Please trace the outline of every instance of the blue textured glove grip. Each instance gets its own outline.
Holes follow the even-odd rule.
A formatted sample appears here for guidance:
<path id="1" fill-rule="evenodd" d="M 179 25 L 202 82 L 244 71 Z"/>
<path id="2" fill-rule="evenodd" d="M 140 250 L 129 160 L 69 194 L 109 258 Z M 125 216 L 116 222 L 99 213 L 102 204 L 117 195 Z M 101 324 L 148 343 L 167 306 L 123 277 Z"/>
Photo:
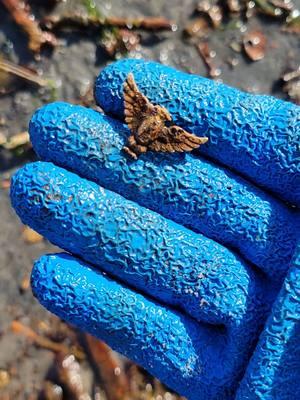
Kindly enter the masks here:
<path id="1" fill-rule="evenodd" d="M 96 82 L 95 95 L 100 105 L 105 111 L 119 117 L 123 117 L 123 98 L 122 87 L 128 73 L 132 72 L 139 88 L 152 102 L 165 106 L 170 112 L 176 124 L 200 136 L 209 136 L 209 142 L 201 147 L 200 151 L 218 161 L 240 172 L 258 184 L 267 188 L 286 200 L 300 207 L 300 107 L 269 96 L 255 95 L 244 93 L 238 90 L 205 78 L 180 72 L 172 68 L 153 62 L 126 59 L 119 61 L 108 66 L 100 74 Z"/>
<path id="2" fill-rule="evenodd" d="M 227 381 L 231 373 L 231 384 L 234 385 L 235 380 L 242 372 L 274 296 L 273 291 L 267 291 L 264 281 L 241 260 L 227 249 L 212 240 L 191 231 L 163 217 L 95 184 L 50 163 L 38 162 L 24 167 L 14 176 L 11 189 L 12 203 L 23 222 L 31 226 L 55 244 L 77 255 L 104 270 L 164 303 L 177 308 L 201 322 L 205 321 L 216 325 L 214 329 L 216 333 L 222 333 L 224 354 L 220 362 Z M 84 329 L 88 329 L 84 319 L 79 325 Z M 137 324 L 141 317 L 137 316 Z"/>
<path id="3" fill-rule="evenodd" d="M 224 338 L 221 332 L 216 331 L 208 326 L 197 324 L 192 320 L 153 302 L 113 281 L 88 267 L 83 263 L 67 255 L 53 255 L 42 257 L 34 266 L 31 279 L 33 291 L 39 300 L 45 307 L 65 320 L 104 340 L 114 348 L 145 367 L 170 386 L 187 396 L 192 400 L 205 400 L 213 398 L 217 400 L 231 399 L 233 394 L 232 381 L 234 374 L 230 369 L 231 365 L 229 358 L 229 354 L 224 351 Z"/>
<path id="4" fill-rule="evenodd" d="M 53 162 L 94 181 L 99 184 L 196 231 L 240 251 L 244 257 L 254 263 L 271 277 L 273 281 L 280 281 L 285 275 L 294 251 L 297 237 L 296 218 L 283 204 L 226 170 L 200 158 L 187 154 L 160 154 L 148 153 L 133 162 L 124 156 L 122 148 L 129 134 L 128 128 L 121 123 L 93 110 L 64 103 L 52 103 L 37 111 L 32 118 L 29 130 L 34 149 L 42 159 Z"/>
<path id="5" fill-rule="evenodd" d="M 240 259 L 223 246 L 201 235 L 184 228 L 171 221 L 116 194 L 98 186 L 50 163 L 39 162 L 23 167 L 13 178 L 11 193 L 12 203 L 23 222 L 31 226 L 55 244 L 102 268 L 106 271 L 169 304 L 183 309 L 194 318 L 212 323 L 238 326 L 253 318 L 249 309 L 256 314 L 255 319 L 259 320 L 259 311 L 263 306 L 264 299 L 262 294 L 260 277 Z M 244 338 L 248 334 L 243 332 Z"/>
<path id="6" fill-rule="evenodd" d="M 250 362 L 245 375 L 238 392 L 236 400 L 296 400 L 300 399 L 300 242 L 293 262 L 269 317 L 255 352 Z"/>

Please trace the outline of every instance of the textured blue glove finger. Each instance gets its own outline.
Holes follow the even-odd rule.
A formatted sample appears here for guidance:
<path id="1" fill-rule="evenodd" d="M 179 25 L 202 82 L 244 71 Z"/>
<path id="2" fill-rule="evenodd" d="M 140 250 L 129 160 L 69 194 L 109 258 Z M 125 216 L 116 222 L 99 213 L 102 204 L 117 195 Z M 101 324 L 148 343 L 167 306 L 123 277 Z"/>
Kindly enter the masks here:
<path id="1" fill-rule="evenodd" d="M 263 270 L 275 281 L 280 281 L 285 275 L 294 250 L 299 231 L 296 225 L 296 217 L 282 204 L 237 176 L 200 158 L 187 154 L 159 154 L 149 153 L 140 157 L 138 161 L 131 161 L 124 155 L 122 148 L 129 133 L 127 128 L 121 123 L 93 110 L 64 103 L 53 103 L 42 108 L 35 113 L 30 123 L 30 135 L 34 148 L 41 158 L 67 168 L 106 187 L 134 201 L 217 241 L 239 250 L 244 256 Z"/>
<path id="2" fill-rule="evenodd" d="M 168 309 L 122 286 L 90 268 L 82 262 L 68 255 L 52 255 L 43 257 L 35 263 L 31 278 L 33 292 L 40 302 L 49 310 L 83 330 L 102 339 L 115 349 L 145 367 L 148 371 L 157 376 L 165 383 L 192 399 L 203 400 L 230 399 L 233 392 L 234 380 L 239 372 L 226 351 L 224 337 L 221 331 L 199 324 L 194 321 Z"/>
<path id="3" fill-rule="evenodd" d="M 300 244 L 299 242 L 298 250 L 280 292 L 269 317 L 254 354 L 249 364 L 244 378 L 238 391 L 237 400 L 287 400 L 300 399 L 300 286 Z"/>
<path id="4" fill-rule="evenodd" d="M 200 136 L 207 135 L 210 139 L 208 143 L 202 146 L 200 151 L 205 154 L 245 175 L 258 184 L 267 188 L 277 194 L 283 199 L 300 206 L 300 107 L 269 96 L 263 96 L 248 94 L 201 77 L 180 72 L 157 63 L 131 59 L 119 61 L 108 66 L 100 74 L 96 82 L 95 95 L 98 102 L 105 111 L 119 117 L 123 116 L 123 83 L 128 73 L 132 72 L 139 88 L 152 102 L 165 106 L 170 112 L 176 124 Z"/>
<path id="5" fill-rule="evenodd" d="M 268 308 L 270 300 L 264 293 L 263 281 L 244 262 L 224 247 L 211 240 L 190 231 L 163 217 L 95 184 L 50 163 L 39 162 L 23 167 L 13 178 L 11 190 L 12 203 L 23 222 L 29 225 L 60 247 L 100 267 L 131 285 L 173 306 L 179 307 L 195 319 L 216 324 L 224 324 L 232 329 L 238 329 L 243 343 L 251 340 L 252 333 L 247 332 L 249 325 L 256 326 Z M 237 346 L 239 340 L 235 338 Z"/>

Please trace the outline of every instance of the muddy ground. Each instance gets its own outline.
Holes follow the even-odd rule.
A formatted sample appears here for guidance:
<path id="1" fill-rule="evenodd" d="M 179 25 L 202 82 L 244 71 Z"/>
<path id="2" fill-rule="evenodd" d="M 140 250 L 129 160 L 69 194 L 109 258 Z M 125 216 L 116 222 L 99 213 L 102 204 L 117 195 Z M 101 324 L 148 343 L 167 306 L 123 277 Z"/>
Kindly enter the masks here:
<path id="1" fill-rule="evenodd" d="M 10 370 L 10 383 L 0 390 L 0 399 L 34 399 L 39 391 L 45 375 L 53 361 L 53 352 L 33 346 L 23 335 L 11 334 L 10 323 L 17 319 L 25 325 L 38 329 L 40 322 L 51 323 L 50 316 L 33 297 L 30 288 L 21 290 L 29 275 L 33 261 L 43 253 L 58 250 L 45 240 L 30 244 L 26 243 L 22 234 L 24 228 L 10 207 L 8 181 L 13 172 L 23 164 L 34 159 L 34 154 L 30 151 L 20 154 L 0 148 L 0 222 L 1 226 L 0 245 L 0 370 Z M 76 102 L 85 94 L 100 70 L 112 60 L 97 43 L 97 37 L 80 32 L 65 32 L 58 35 L 60 45 L 53 51 L 46 50 L 42 52 L 40 60 L 36 60 L 27 48 L 27 38 L 12 20 L 0 2 L 0 53 L 14 62 L 32 67 L 55 81 L 55 90 L 49 91 L 21 81 L 11 83 L 12 91 L 0 96 L 0 132 L 8 138 L 27 129 L 29 119 L 36 108 L 42 104 L 55 99 Z M 212 32 L 208 39 L 211 50 L 216 52 L 214 62 L 221 71 L 220 78 L 223 82 L 251 92 L 271 94 L 286 99 L 279 78 L 285 71 L 297 68 L 300 64 L 299 35 L 285 33 L 280 30 L 281 24 L 272 18 L 260 17 L 253 17 L 247 24 L 242 23 L 240 29 L 236 28 L 219 29 Z M 104 14 L 116 16 L 162 16 L 172 19 L 177 26 L 177 31 L 154 33 L 139 31 L 141 38 L 141 45 L 129 56 L 156 60 L 176 67 L 182 70 L 207 76 L 207 70 L 194 45 L 182 39 L 182 30 L 192 18 L 196 2 L 191 0 L 174 0 L 170 1 L 156 0 L 113 0 L 104 2 L 100 0 L 96 2 Z M 245 30 L 245 25 L 249 31 L 258 29 L 266 36 L 267 42 L 265 57 L 257 62 L 251 62 L 243 52 L 235 52 L 231 47 L 233 43 L 239 42 Z M 41 9 L 35 1 L 34 11 L 38 17 L 46 14 L 47 10 Z M 58 6 L 74 8 L 80 1 L 68 1 Z M 296 0 L 295 5 L 300 9 L 300 0 Z M 237 66 L 230 65 L 232 58 Z"/>

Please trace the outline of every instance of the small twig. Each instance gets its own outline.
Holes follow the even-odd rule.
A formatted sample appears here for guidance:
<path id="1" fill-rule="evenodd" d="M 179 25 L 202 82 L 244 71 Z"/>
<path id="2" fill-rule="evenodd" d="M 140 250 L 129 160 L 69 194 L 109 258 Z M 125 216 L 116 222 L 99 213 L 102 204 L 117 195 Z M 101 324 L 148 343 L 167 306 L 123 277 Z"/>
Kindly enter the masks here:
<path id="1" fill-rule="evenodd" d="M 28 81 L 36 84 L 42 87 L 49 85 L 48 81 L 40 77 L 35 73 L 28 69 L 24 67 L 22 67 L 11 62 L 0 58 L 0 71 L 6 72 L 22 78 Z"/>
<path id="2" fill-rule="evenodd" d="M 114 26 L 121 28 L 128 28 L 128 29 L 132 28 L 150 30 L 175 30 L 176 26 L 173 22 L 163 17 L 142 17 L 131 19 L 133 18 L 111 17 L 104 18 L 107 25 Z"/>
<path id="3" fill-rule="evenodd" d="M 176 30 L 176 25 L 171 21 L 162 17 L 147 17 L 133 18 L 111 17 L 100 17 L 93 15 L 84 15 L 77 13 L 64 15 L 53 15 L 48 17 L 42 22 L 46 27 L 51 30 L 62 28 L 69 26 L 87 27 L 94 28 L 111 27 L 131 29 L 160 30 Z"/>
<path id="4" fill-rule="evenodd" d="M 129 384 L 121 365 L 116 355 L 114 355 L 111 349 L 103 342 L 85 333 L 84 337 L 86 346 L 93 365 L 103 382 L 103 384 L 108 400 L 124 400 L 129 399 Z"/>
<path id="5" fill-rule="evenodd" d="M 74 348 L 70 348 L 62 343 L 57 343 L 37 334 L 37 333 L 30 328 L 24 325 L 19 321 L 14 320 L 11 324 L 11 328 L 14 333 L 21 334 L 25 336 L 37 345 L 52 351 L 56 353 L 70 354 L 74 354 L 78 359 L 84 359 L 85 357 L 83 352 L 78 349 Z"/>
<path id="6" fill-rule="evenodd" d="M 39 26 L 35 19 L 31 14 L 29 6 L 22 1 L 18 0 L 2 0 L 2 2 L 9 12 L 15 21 L 23 30 L 28 36 L 29 41 L 28 45 L 29 49 L 35 53 L 40 53 L 41 48 L 44 44 L 48 44 L 54 47 L 57 43 L 55 36 L 48 32 L 42 31 Z"/>

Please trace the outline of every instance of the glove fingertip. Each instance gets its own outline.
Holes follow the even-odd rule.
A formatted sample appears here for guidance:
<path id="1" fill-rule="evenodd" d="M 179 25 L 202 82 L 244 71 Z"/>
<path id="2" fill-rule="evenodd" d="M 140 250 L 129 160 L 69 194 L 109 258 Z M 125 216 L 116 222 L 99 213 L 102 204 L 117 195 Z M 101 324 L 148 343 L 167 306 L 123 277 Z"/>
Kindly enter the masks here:
<path id="1" fill-rule="evenodd" d="M 29 133 L 31 142 L 35 151 L 41 158 L 45 158 L 44 154 L 51 147 L 55 148 L 56 144 L 53 140 L 49 140 L 49 134 L 48 133 L 49 129 L 53 131 L 55 128 L 56 132 L 60 127 L 64 131 L 62 126 L 64 119 L 64 115 L 70 114 L 71 110 L 70 109 L 75 106 L 68 103 L 62 102 L 54 102 L 45 105 L 35 111 L 29 123 Z M 48 138 L 47 142 L 44 141 Z"/>
<path id="2" fill-rule="evenodd" d="M 123 99 L 123 83 L 129 73 L 133 71 L 136 72 L 140 66 L 142 66 L 145 62 L 144 60 L 130 59 L 123 59 L 115 62 L 109 65 L 100 72 L 95 82 L 94 90 L 94 94 L 96 102 L 104 111 L 116 116 L 121 117 L 123 114 L 123 102 L 120 100 Z"/>

